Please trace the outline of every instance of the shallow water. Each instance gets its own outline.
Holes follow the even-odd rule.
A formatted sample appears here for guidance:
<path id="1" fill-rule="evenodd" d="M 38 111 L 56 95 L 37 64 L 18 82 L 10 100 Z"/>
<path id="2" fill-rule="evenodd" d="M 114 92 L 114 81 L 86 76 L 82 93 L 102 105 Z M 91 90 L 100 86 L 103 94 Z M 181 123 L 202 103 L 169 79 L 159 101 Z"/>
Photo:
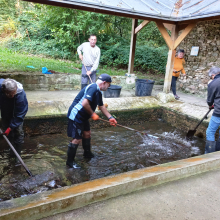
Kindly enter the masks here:
<path id="1" fill-rule="evenodd" d="M 159 137 L 159 139 L 152 138 L 127 130 L 123 128 L 115 127 L 97 130 L 92 130 L 92 150 L 95 155 L 91 160 L 83 158 L 83 150 L 81 144 L 78 148 L 76 158 L 76 162 L 82 167 L 78 169 L 71 169 L 65 166 L 66 158 L 67 146 L 70 139 L 64 134 L 43 135 L 33 137 L 25 138 L 25 142 L 22 152 L 22 158 L 29 169 L 34 175 L 39 175 L 40 179 L 33 179 L 37 183 L 33 185 L 26 172 L 22 166 L 15 166 L 14 159 L 9 158 L 9 149 L 2 137 L 0 141 L 0 201 L 49 190 L 55 188 L 74 184 L 116 174 L 146 167 L 199 155 L 204 153 L 204 140 L 195 137 L 192 141 L 188 141 L 184 138 L 186 134 L 179 131 L 158 119 L 158 122 L 149 122 L 141 125 L 129 126 L 135 129 L 146 132 Z M 44 173 L 49 170 L 50 172 Z"/>

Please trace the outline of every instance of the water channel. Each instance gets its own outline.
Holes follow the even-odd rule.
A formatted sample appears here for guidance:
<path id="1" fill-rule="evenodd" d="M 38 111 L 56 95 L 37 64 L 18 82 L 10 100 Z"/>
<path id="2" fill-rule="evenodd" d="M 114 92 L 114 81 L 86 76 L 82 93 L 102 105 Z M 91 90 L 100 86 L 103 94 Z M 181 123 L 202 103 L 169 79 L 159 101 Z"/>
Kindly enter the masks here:
<path id="1" fill-rule="evenodd" d="M 135 132 L 130 131 L 123 128 L 116 127 L 97 129 L 92 129 L 92 150 L 96 158 L 88 159 L 83 158 L 83 150 L 81 145 L 79 146 L 76 157 L 76 162 L 82 167 L 78 169 L 71 169 L 65 166 L 66 158 L 67 146 L 70 139 L 64 134 L 57 134 L 34 136 L 25 138 L 25 143 L 22 152 L 22 157 L 25 163 L 31 172 L 36 175 L 49 171 L 53 174 L 46 182 L 29 186 L 23 183 L 29 178 L 22 166 L 15 166 L 14 159 L 10 158 L 9 153 L 9 148 L 3 138 L 0 138 L 0 201 L 11 199 L 45 191 L 52 189 L 70 185 L 125 172 L 164 163 L 199 155 L 204 153 L 204 140 L 196 137 L 189 141 L 184 138 L 186 134 L 167 124 L 160 119 L 154 122 L 149 122 L 139 125 L 129 126 L 135 129 L 160 137 L 157 139 L 148 137 Z"/>

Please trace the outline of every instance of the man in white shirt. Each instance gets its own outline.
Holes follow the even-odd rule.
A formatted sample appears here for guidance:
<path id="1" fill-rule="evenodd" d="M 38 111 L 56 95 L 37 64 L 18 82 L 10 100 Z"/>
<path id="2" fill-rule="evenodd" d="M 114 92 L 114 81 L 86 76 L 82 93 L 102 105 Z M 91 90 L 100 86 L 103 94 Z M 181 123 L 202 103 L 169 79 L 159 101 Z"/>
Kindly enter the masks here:
<path id="1" fill-rule="evenodd" d="M 97 45 L 96 47 L 97 38 L 96 35 L 90 35 L 89 39 L 89 42 L 86 42 L 80 45 L 77 49 L 77 50 L 79 57 L 82 61 L 82 70 L 81 85 L 81 89 L 83 89 L 87 85 L 89 79 L 89 83 L 94 83 L 96 82 L 96 71 L 98 67 L 100 58 L 100 49 Z M 90 80 L 89 75 L 91 78 L 92 82 Z M 83 56 L 82 54 L 83 52 Z"/>

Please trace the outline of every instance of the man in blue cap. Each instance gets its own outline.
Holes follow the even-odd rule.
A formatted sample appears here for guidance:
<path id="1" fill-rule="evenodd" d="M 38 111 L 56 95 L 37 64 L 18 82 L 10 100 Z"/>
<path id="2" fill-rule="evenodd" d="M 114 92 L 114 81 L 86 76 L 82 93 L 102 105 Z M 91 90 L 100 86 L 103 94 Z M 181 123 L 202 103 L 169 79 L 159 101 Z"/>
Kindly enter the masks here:
<path id="1" fill-rule="evenodd" d="M 68 144 L 67 158 L 66 165 L 72 168 L 77 168 L 77 165 L 74 160 L 78 146 L 82 139 L 82 145 L 84 150 L 84 154 L 83 154 L 85 158 L 91 158 L 95 156 L 91 151 L 91 133 L 90 129 L 89 118 L 91 118 L 94 120 L 99 120 L 99 116 L 95 112 L 96 107 L 98 106 L 102 113 L 109 119 L 110 125 L 116 126 L 117 122 L 113 116 L 109 113 L 103 104 L 101 91 L 106 91 L 109 87 L 112 81 L 110 76 L 107 74 L 101 74 L 96 82 L 97 83 L 90 84 L 82 89 L 78 94 L 74 100 L 68 111 L 67 118 L 68 116 L 68 124 L 67 133 L 68 137 L 73 137 L 72 141 Z"/>

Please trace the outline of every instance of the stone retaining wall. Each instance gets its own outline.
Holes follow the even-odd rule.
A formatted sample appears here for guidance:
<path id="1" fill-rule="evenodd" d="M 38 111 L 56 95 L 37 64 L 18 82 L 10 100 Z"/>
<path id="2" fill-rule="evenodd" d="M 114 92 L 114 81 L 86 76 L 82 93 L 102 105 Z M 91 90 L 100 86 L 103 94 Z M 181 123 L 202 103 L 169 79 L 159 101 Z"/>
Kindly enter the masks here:
<path id="1" fill-rule="evenodd" d="M 0 74 L 0 78 L 11 78 L 23 84 L 25 91 L 44 90 L 48 91 L 61 90 L 80 90 L 81 88 L 81 75 L 73 74 L 43 74 L 39 72 L 35 72 L 31 73 L 2 73 Z M 112 76 L 113 84 L 119 85 L 123 87 L 123 89 L 131 89 L 135 87 L 135 83 L 130 83 L 127 76 Z"/>
<path id="2" fill-rule="evenodd" d="M 185 54 L 186 65 L 185 68 L 188 77 L 180 77 L 177 84 L 177 88 L 190 93 L 199 95 L 206 98 L 207 90 L 207 84 L 209 80 L 207 73 L 210 68 L 215 65 L 220 67 L 220 20 L 211 21 L 199 22 L 189 35 L 186 37 L 180 45 L 179 48 L 184 49 L 186 53 Z M 192 46 L 199 46 L 199 52 L 198 56 L 190 56 Z"/>

